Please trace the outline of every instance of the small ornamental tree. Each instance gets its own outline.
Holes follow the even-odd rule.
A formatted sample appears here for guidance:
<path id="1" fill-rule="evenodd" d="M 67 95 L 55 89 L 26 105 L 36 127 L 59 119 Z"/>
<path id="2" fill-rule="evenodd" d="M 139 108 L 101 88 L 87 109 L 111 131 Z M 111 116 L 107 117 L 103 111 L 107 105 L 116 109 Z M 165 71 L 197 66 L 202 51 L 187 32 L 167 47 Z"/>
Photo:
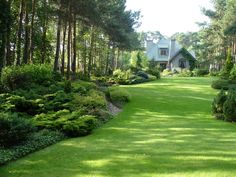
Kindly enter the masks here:
<path id="1" fill-rule="evenodd" d="M 224 78 L 228 78 L 230 75 L 230 73 L 234 65 L 232 59 L 231 50 L 230 47 L 227 51 L 227 56 L 225 64 L 222 70 L 221 76 Z"/>

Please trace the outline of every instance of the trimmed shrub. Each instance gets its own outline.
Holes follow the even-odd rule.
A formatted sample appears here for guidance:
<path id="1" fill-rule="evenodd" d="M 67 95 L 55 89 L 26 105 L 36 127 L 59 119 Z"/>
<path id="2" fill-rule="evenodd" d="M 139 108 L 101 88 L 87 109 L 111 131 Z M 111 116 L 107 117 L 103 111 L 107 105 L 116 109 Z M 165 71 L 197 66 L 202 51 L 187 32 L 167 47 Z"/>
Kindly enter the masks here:
<path id="1" fill-rule="evenodd" d="M 222 79 L 218 79 L 220 80 L 213 81 L 211 87 L 212 85 L 212 88 L 216 89 L 220 89 L 227 90 L 231 88 L 231 89 L 236 88 L 236 81 Z"/>
<path id="2" fill-rule="evenodd" d="M 0 146 L 7 147 L 19 144 L 20 143 L 28 138 L 29 134 L 35 131 L 35 128 L 31 122 L 25 119 L 19 117 L 15 114 L 5 113 L 0 113 Z"/>
<path id="3" fill-rule="evenodd" d="M 93 116 L 89 115 L 85 115 L 76 120 L 65 122 L 65 124 L 63 126 L 62 130 L 66 135 L 71 137 L 84 136 L 90 134 L 92 130 L 96 127 L 97 123 L 97 119 Z"/>
<path id="4" fill-rule="evenodd" d="M 227 98 L 226 92 L 223 90 L 222 89 L 214 99 L 212 103 L 212 113 L 214 114 L 217 119 L 224 119 L 223 110 L 223 106 Z"/>
<path id="5" fill-rule="evenodd" d="M 64 133 L 68 136 L 73 137 L 80 136 L 84 136 L 88 134 L 97 126 L 98 122 L 96 117 L 92 115 L 85 115 L 87 112 L 87 110 L 81 109 L 82 110 L 75 111 L 71 113 L 69 110 L 63 110 L 56 112 L 48 114 L 41 114 L 34 117 L 34 120 L 37 127 L 41 129 L 47 129 L 56 130 L 60 131 Z"/>
<path id="6" fill-rule="evenodd" d="M 193 75 L 198 77 L 203 76 L 205 76 L 209 74 L 209 70 L 207 69 L 194 69 L 193 71 Z"/>
<path id="7" fill-rule="evenodd" d="M 223 107 L 223 111 L 225 118 L 226 121 L 236 121 L 236 90 L 229 90 L 226 101 L 224 102 Z"/>
<path id="8" fill-rule="evenodd" d="M 131 100 L 131 96 L 124 88 L 118 87 L 110 87 L 109 90 L 110 99 L 113 104 L 119 107 L 120 107 L 125 103 L 130 101 Z"/>
<path id="9" fill-rule="evenodd" d="M 160 79 L 161 78 L 160 71 L 157 69 L 149 69 L 148 68 L 147 73 L 152 75 L 156 77 L 156 79 Z"/>

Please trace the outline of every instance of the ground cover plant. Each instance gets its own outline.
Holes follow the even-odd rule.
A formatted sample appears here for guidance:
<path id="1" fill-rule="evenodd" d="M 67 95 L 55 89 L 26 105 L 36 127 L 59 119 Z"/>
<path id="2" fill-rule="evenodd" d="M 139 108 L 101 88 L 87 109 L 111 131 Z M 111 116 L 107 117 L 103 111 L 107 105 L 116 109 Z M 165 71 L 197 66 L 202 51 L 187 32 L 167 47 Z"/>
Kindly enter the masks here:
<path id="1" fill-rule="evenodd" d="M 94 134 L 86 137 L 72 139 L 64 141 L 17 161 L 2 167 L 0 167 L 1 175 L 5 177 L 26 176 L 31 176 L 35 174 L 39 177 L 55 176 L 68 177 L 80 176 L 83 177 L 95 176 L 99 177 L 110 176 L 122 176 L 127 177 L 131 176 L 150 177 L 158 176 L 163 177 L 171 176 L 180 177 L 205 176 L 209 177 L 224 176 L 236 176 L 236 170 L 235 152 L 236 146 L 235 140 L 236 132 L 235 124 L 219 121 L 212 118 L 211 111 L 211 106 L 212 98 L 216 95 L 216 91 L 210 88 L 211 78 L 163 78 L 162 80 L 139 85 L 123 86 L 131 93 L 132 101 L 126 105 L 121 113 L 101 128 L 95 130 Z"/>

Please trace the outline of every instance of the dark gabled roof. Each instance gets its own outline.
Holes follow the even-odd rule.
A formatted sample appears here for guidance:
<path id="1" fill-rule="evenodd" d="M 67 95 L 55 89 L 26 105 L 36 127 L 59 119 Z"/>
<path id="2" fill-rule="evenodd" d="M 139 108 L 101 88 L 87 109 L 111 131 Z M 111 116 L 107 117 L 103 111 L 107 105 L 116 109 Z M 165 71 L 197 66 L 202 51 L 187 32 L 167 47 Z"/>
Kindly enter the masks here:
<path id="1" fill-rule="evenodd" d="M 177 56 L 181 53 L 185 53 L 184 54 L 189 56 L 192 60 L 196 60 L 196 58 L 187 50 L 183 47 L 177 51 L 170 59 L 169 61 L 171 61 Z"/>

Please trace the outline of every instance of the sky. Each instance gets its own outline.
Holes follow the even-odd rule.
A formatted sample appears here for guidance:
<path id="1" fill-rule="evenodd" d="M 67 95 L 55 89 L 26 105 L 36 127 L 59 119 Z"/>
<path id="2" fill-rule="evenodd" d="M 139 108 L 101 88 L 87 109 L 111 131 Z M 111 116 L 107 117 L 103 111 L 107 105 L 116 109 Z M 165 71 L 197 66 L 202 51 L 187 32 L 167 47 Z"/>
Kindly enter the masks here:
<path id="1" fill-rule="evenodd" d="M 142 16 L 141 20 L 142 24 L 136 31 L 160 31 L 164 35 L 170 36 L 177 32 L 191 32 L 198 31 L 199 28 L 196 22 L 202 22 L 210 20 L 201 13 L 201 7 L 204 7 L 208 9 L 212 9 L 212 5 L 209 0 L 127 0 L 126 6 L 128 10 L 140 10 Z"/>

